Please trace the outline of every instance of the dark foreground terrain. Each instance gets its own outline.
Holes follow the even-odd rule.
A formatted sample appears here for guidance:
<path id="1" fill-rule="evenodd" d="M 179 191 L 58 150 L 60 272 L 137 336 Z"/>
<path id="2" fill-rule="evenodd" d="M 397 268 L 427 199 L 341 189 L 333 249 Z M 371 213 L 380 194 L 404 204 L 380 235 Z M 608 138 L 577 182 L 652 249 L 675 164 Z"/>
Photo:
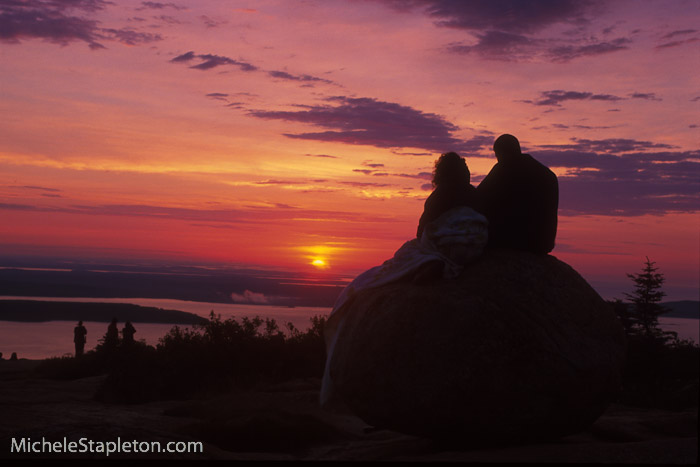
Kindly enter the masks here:
<path id="1" fill-rule="evenodd" d="M 277 460 L 402 460 L 425 461 L 649 463 L 697 463 L 697 407 L 675 411 L 612 405 L 596 423 L 585 432 L 550 442 L 517 446 L 473 447 L 449 445 L 385 430 L 374 430 L 359 419 L 342 411 L 328 412 L 318 408 L 319 379 L 311 378 L 264 385 L 242 392 L 231 391 L 214 397 L 183 401 L 160 401 L 138 404 L 108 404 L 94 400 L 94 395 L 104 376 L 95 376 L 72 380 L 45 379 L 33 372 L 39 361 L 0 361 L 0 458 L 59 458 L 64 454 L 22 454 L 10 452 L 12 438 L 29 437 L 34 441 L 44 438 L 51 441 L 76 440 L 84 437 L 96 441 L 113 441 L 117 438 L 142 441 L 203 441 L 203 453 L 185 454 L 111 454 L 110 458 Z M 104 454 L 71 454 L 75 458 L 105 458 Z"/>

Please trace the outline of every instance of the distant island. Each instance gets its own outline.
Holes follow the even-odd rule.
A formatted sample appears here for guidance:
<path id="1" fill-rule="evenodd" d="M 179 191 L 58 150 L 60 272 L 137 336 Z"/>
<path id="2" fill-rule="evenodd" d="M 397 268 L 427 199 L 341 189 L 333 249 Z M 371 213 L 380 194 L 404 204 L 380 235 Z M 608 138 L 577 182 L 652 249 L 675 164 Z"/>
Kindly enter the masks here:
<path id="1" fill-rule="evenodd" d="M 661 305 L 669 309 L 669 312 L 661 315 L 661 317 L 676 318 L 683 318 L 700 319 L 700 301 L 684 300 L 686 301 L 674 301 L 661 303 Z"/>
<path id="2" fill-rule="evenodd" d="M 37 301 L 31 300 L 0 300 L 0 321 L 42 322 L 51 321 L 76 321 L 110 322 L 115 316 L 120 322 L 129 321 L 136 323 L 195 324 L 203 324 L 209 321 L 205 318 L 192 313 L 176 310 L 169 310 L 153 307 L 146 307 L 133 304 L 121 303 Z"/>

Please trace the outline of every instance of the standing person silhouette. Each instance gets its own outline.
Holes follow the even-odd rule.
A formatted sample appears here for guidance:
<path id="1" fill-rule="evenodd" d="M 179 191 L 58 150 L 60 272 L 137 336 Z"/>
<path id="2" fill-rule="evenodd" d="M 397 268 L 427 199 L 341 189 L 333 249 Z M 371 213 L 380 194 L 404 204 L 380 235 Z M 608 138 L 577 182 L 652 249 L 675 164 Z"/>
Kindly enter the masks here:
<path id="1" fill-rule="evenodd" d="M 118 344 L 119 340 L 119 333 L 117 325 L 118 322 L 116 316 L 108 326 L 107 332 L 104 338 L 104 346 L 108 348 L 116 348 Z"/>
<path id="2" fill-rule="evenodd" d="M 134 335 L 136 331 L 136 330 L 130 321 L 126 321 L 124 328 L 122 329 L 123 341 L 124 344 L 130 344 L 134 342 Z"/>
<path id="3" fill-rule="evenodd" d="M 79 321 L 77 326 L 74 329 L 75 358 L 82 356 L 84 352 L 84 347 L 86 342 L 86 338 L 87 330 L 83 325 L 83 321 Z"/>
<path id="4" fill-rule="evenodd" d="M 538 254 L 548 254 L 554 247 L 557 228 L 558 194 L 558 183 L 556 175 L 548 168 L 528 154 L 522 154 L 518 139 L 509 134 L 504 134 L 497 138 L 493 148 L 498 161 L 476 189 L 479 202 L 479 209 L 489 221 L 489 246 L 528 251 Z"/>

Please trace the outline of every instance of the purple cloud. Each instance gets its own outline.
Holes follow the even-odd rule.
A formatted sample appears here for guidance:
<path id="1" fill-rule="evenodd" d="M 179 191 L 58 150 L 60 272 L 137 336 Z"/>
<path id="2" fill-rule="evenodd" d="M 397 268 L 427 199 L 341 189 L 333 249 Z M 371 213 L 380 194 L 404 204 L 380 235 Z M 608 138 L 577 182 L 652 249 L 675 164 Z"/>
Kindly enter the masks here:
<path id="1" fill-rule="evenodd" d="M 648 141 L 644 141 L 628 139 L 616 139 L 594 140 L 572 138 L 573 143 L 565 145 L 545 145 L 539 146 L 545 148 L 553 148 L 565 150 L 572 150 L 588 152 L 595 152 L 614 153 L 638 151 L 654 149 L 672 149 L 673 146 L 662 143 L 653 143 Z"/>
<path id="2" fill-rule="evenodd" d="M 281 71 L 269 71 L 268 75 L 274 78 L 292 81 L 304 82 L 306 83 L 321 82 L 329 84 L 332 84 L 332 81 L 326 79 L 320 78 L 305 74 L 301 75 L 293 75 L 287 72 Z"/>
<path id="3" fill-rule="evenodd" d="M 273 111 L 253 110 L 248 113 L 255 118 L 299 122 L 333 130 L 284 135 L 291 138 L 334 142 L 390 148 L 414 147 L 437 152 L 477 150 L 487 144 L 492 144 L 492 137 L 477 136 L 467 141 L 460 140 L 451 135 L 459 128 L 436 114 L 428 113 L 403 105 L 366 98 L 334 97 L 326 100 L 338 105 L 325 105 L 309 106 L 303 110 L 293 111 Z"/>
<path id="4" fill-rule="evenodd" d="M 340 184 L 361 188 L 374 187 L 382 187 L 393 186 L 393 184 L 380 183 L 368 182 L 344 181 L 341 181 Z"/>
<path id="5" fill-rule="evenodd" d="M 9 188 L 15 188 L 19 189 L 32 190 L 49 192 L 54 193 L 63 191 L 59 189 L 46 187 L 30 185 L 25 185 L 23 186 L 9 186 Z"/>
<path id="6" fill-rule="evenodd" d="M 547 53 L 553 61 L 560 62 L 567 62 L 580 57 L 599 55 L 622 50 L 630 48 L 628 46 L 632 41 L 626 38 L 618 38 L 611 41 L 606 41 L 583 45 L 566 45 L 549 48 Z"/>
<path id="7" fill-rule="evenodd" d="M 166 3 L 147 1 L 143 1 L 141 7 L 135 9 L 139 11 L 147 9 L 153 9 L 160 10 L 164 9 L 169 8 L 176 10 L 187 10 L 187 6 L 180 6 L 170 2 Z"/>
<path id="8" fill-rule="evenodd" d="M 436 19 L 436 26 L 469 30 L 483 30 L 490 29 L 503 31 L 526 32 L 535 32 L 556 23 L 580 24 L 585 21 L 585 16 L 595 3 L 591 1 L 565 0 L 533 0 L 526 2 L 519 0 L 473 0 L 460 2 L 449 0 L 413 0 L 409 2 L 398 0 L 379 0 L 393 8 L 402 11 L 406 11 L 421 8 L 425 14 Z"/>
<path id="9" fill-rule="evenodd" d="M 421 172 L 417 174 L 407 174 L 403 173 L 393 174 L 390 175 L 408 178 L 427 180 L 432 180 L 432 178 L 433 174 L 429 172 Z"/>
<path id="10" fill-rule="evenodd" d="M 600 40 L 591 34 L 583 32 L 583 27 L 592 24 L 590 20 L 603 11 L 604 3 L 597 0 L 578 1 L 574 0 L 475 0 L 466 1 L 438 0 L 413 0 L 409 2 L 397 0 L 377 0 L 401 12 L 419 10 L 435 20 L 435 26 L 464 30 L 474 34 L 477 43 L 458 42 L 447 45 L 447 51 L 459 54 L 476 54 L 486 60 L 518 61 L 536 58 L 563 63 L 582 57 L 599 55 L 624 50 L 631 43 L 631 39 L 623 37 L 610 40 Z M 556 24 L 567 24 L 577 27 L 575 35 L 562 38 L 542 38 L 537 34 Z M 611 34 L 613 27 L 601 29 L 603 35 Z"/>
<path id="11" fill-rule="evenodd" d="M 550 91 L 543 91 L 539 100 L 523 100 L 522 102 L 540 106 L 561 106 L 561 102 L 572 100 L 588 100 L 611 101 L 613 102 L 623 100 L 624 98 L 617 96 L 606 94 L 594 94 L 590 92 L 566 91 L 560 90 L 554 90 Z"/>
<path id="12" fill-rule="evenodd" d="M 159 34 L 155 34 L 135 31 L 130 29 L 102 29 L 103 37 L 109 38 L 120 42 L 127 45 L 133 46 L 162 40 L 162 36 Z"/>
<path id="13" fill-rule="evenodd" d="M 655 93 L 644 93 L 637 92 L 629 94 L 629 97 L 635 99 L 640 99 L 656 101 L 662 101 L 662 99 L 658 97 L 657 97 Z"/>
<path id="14" fill-rule="evenodd" d="M 583 215 L 587 214 L 629 216 L 648 214 L 662 214 L 670 212 L 697 212 L 700 208 L 700 195 L 696 188 L 700 183 L 700 151 L 656 152 L 650 151 L 670 147 L 664 144 L 625 139 L 609 139 L 605 140 L 574 140 L 573 144 L 544 146 L 532 153 L 535 158 L 549 167 L 563 167 L 571 169 L 567 175 L 559 177 L 560 189 L 560 212 L 564 215 Z"/>
<path id="15" fill-rule="evenodd" d="M 700 38 L 696 37 L 688 38 L 688 39 L 672 41 L 661 44 L 655 47 L 657 49 L 662 49 L 680 46 L 686 44 L 692 43 L 700 41 Z"/>
<path id="16" fill-rule="evenodd" d="M 523 35 L 500 31 L 491 30 L 480 34 L 476 34 L 478 41 L 475 45 L 464 45 L 461 43 L 455 43 L 448 45 L 447 50 L 454 53 L 461 54 L 468 54 L 475 53 L 487 59 L 511 61 L 520 60 L 533 55 L 532 46 L 536 45 L 538 41 L 533 40 Z"/>
<path id="17" fill-rule="evenodd" d="M 490 30 L 482 33 L 476 33 L 477 43 L 472 45 L 464 45 L 464 43 L 453 43 L 448 45 L 447 50 L 454 53 L 461 54 L 477 53 L 481 58 L 490 60 L 511 61 L 521 61 L 539 57 L 554 62 L 564 63 L 581 57 L 599 55 L 626 49 L 631 40 L 624 38 L 620 38 L 609 41 L 603 41 L 591 42 L 587 40 L 573 41 L 569 40 L 565 41 L 553 39 L 548 40 L 532 38 L 525 35 L 502 31 Z"/>
<path id="18" fill-rule="evenodd" d="M 170 62 L 177 63 L 187 62 L 194 59 L 196 56 L 194 52 L 190 51 L 175 57 L 174 58 L 170 60 Z"/>
<path id="19" fill-rule="evenodd" d="M 366 175 L 369 175 L 373 173 L 374 171 L 370 169 L 353 169 L 352 172 L 362 173 Z"/>
<path id="20" fill-rule="evenodd" d="M 202 54 L 197 57 L 203 60 L 200 64 L 192 66 L 190 68 L 202 70 L 208 70 L 217 67 L 217 66 L 228 65 L 238 66 L 242 71 L 253 71 L 257 70 L 257 67 L 248 63 L 235 60 L 228 57 L 209 54 Z"/>
<path id="21" fill-rule="evenodd" d="M 136 31 L 132 29 L 101 28 L 98 21 L 83 16 L 103 9 L 114 3 L 103 0 L 37 0 L 32 2 L 19 0 L 1 0 L 0 5 L 0 41 L 17 44 L 26 39 L 41 39 L 64 46 L 77 41 L 86 42 L 92 50 L 105 48 L 99 41 L 115 41 L 130 45 L 137 45 L 162 40 L 161 35 Z"/>
<path id="22" fill-rule="evenodd" d="M 0 210 L 47 212 L 58 212 L 75 214 L 142 217 L 168 219 L 189 222 L 214 222 L 223 225 L 245 225 L 271 222 L 290 221 L 300 218 L 312 218 L 336 220 L 351 222 L 386 222 L 392 218 L 385 216 L 368 216 L 364 212 L 332 211 L 293 208 L 281 209 L 277 206 L 272 206 L 268 208 L 230 209 L 194 209 L 152 205 L 120 205 L 114 204 L 89 206 L 85 205 L 75 205 L 60 207 L 29 204 L 0 203 Z M 374 186 L 388 186 L 376 184 Z M 354 181 L 347 183 L 353 185 Z"/>
<path id="23" fill-rule="evenodd" d="M 324 154 L 304 154 L 304 156 L 308 157 L 327 158 L 337 159 L 338 157 L 336 156 Z"/>
<path id="24" fill-rule="evenodd" d="M 191 66 L 188 68 L 203 70 L 208 70 L 219 66 L 228 65 L 238 66 L 242 71 L 254 71 L 259 68 L 249 63 L 235 60 L 228 57 L 210 54 L 195 54 L 194 51 L 190 51 L 177 56 L 169 61 L 173 63 L 184 63 L 196 59 L 202 60 L 199 64 Z"/>
<path id="25" fill-rule="evenodd" d="M 81 10 L 85 12 L 91 12 L 105 8 L 106 2 L 102 1 L 74 1 L 70 2 L 42 1 L 31 2 L 4 0 L 0 4 L 0 40 L 11 43 L 18 43 L 23 39 L 40 38 L 63 46 L 74 41 L 84 41 L 93 49 L 104 48 L 97 40 L 101 39 L 97 21 L 92 20 L 68 14 L 68 10 Z"/>
<path id="26" fill-rule="evenodd" d="M 204 23 L 207 28 L 215 28 L 228 23 L 228 21 L 224 20 L 217 20 L 209 17 L 205 15 L 198 16 L 200 17 L 198 18 Z"/>
<path id="27" fill-rule="evenodd" d="M 699 31 L 695 29 L 686 29 L 684 30 L 677 30 L 667 34 L 661 37 L 663 39 L 669 39 L 676 36 L 680 35 L 684 35 L 691 34 Z"/>

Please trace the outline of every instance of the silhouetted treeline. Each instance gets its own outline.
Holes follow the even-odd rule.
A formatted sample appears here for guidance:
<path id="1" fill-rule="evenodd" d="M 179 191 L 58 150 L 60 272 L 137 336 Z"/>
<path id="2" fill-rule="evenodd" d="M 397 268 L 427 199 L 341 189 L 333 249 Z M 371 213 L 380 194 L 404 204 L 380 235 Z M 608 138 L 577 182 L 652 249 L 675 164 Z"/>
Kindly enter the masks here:
<path id="1" fill-rule="evenodd" d="M 698 405 L 700 365 L 700 346 L 691 340 L 679 339 L 675 332 L 662 330 L 654 326 L 648 333 L 636 324 L 633 306 L 613 299 L 610 303 L 625 329 L 627 340 L 627 356 L 623 371 L 623 387 L 618 402 L 628 405 L 669 409 L 679 409 Z"/>

